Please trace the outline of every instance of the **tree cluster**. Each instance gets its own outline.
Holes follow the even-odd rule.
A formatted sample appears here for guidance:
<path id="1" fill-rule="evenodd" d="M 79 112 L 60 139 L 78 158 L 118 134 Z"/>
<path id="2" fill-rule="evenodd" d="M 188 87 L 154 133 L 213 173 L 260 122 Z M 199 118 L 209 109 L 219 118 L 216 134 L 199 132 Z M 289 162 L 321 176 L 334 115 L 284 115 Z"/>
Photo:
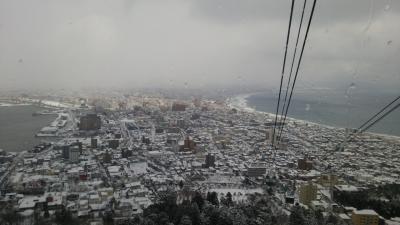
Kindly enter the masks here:
<path id="1" fill-rule="evenodd" d="M 228 192 L 225 196 L 218 198 L 218 193 L 212 192 L 207 194 L 205 198 L 199 193 L 195 193 L 191 201 L 186 201 L 179 205 L 176 202 L 176 194 L 165 195 L 158 203 L 152 205 L 145 210 L 142 217 L 137 217 L 128 224 L 133 225 L 139 224 L 144 225 L 344 225 L 343 221 L 333 214 L 326 217 L 323 216 L 322 212 L 304 208 L 300 206 L 294 206 L 289 216 L 280 209 L 282 208 L 267 195 L 259 195 L 261 194 L 250 195 L 247 203 L 234 203 L 232 200 L 232 194 Z"/>
<path id="2" fill-rule="evenodd" d="M 354 207 L 358 209 L 371 209 L 375 210 L 378 214 L 388 219 L 394 217 L 400 217 L 400 184 L 388 184 L 381 186 L 377 187 L 355 192 L 336 192 L 334 195 L 336 201 L 341 204 L 346 206 L 350 206 Z"/>
<path id="3" fill-rule="evenodd" d="M 251 225 L 286 224 L 288 217 L 281 213 L 274 212 L 270 199 L 265 196 L 261 196 L 253 197 L 249 204 L 235 204 L 232 200 L 232 194 L 228 192 L 225 196 L 218 198 L 218 193 L 212 192 L 207 194 L 205 198 L 199 193 L 195 193 L 191 201 L 186 201 L 181 204 L 176 204 L 176 194 L 165 195 L 158 203 L 152 205 L 145 210 L 142 217 L 137 217 L 128 224 L 161 225 Z"/>

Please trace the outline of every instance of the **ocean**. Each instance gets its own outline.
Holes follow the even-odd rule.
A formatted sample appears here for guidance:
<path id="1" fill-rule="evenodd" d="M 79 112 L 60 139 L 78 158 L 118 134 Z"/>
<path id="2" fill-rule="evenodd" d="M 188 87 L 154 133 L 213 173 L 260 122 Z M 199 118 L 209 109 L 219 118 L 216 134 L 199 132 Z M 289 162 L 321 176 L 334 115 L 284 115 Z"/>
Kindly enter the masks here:
<path id="1" fill-rule="evenodd" d="M 297 91 L 293 96 L 289 111 L 288 116 L 292 118 L 304 120 L 336 127 L 349 128 L 357 128 L 371 117 L 387 104 L 397 97 L 399 93 L 365 93 L 349 89 L 344 91 L 332 90 L 309 90 Z M 276 93 L 268 92 L 263 93 L 258 93 L 242 96 L 242 104 L 244 100 L 245 106 L 256 110 L 275 114 L 277 101 L 278 98 Z M 391 135 L 400 136 L 400 109 L 398 108 L 367 131 L 371 132 Z"/>
<path id="2" fill-rule="evenodd" d="M 56 117 L 56 115 L 46 115 L 32 116 L 32 113 L 39 111 L 44 109 L 37 106 L 29 105 L 0 105 L 0 148 L 6 151 L 21 152 L 19 151 L 29 150 L 36 145 L 40 143 L 44 139 L 40 138 L 36 138 L 35 134 L 43 127 L 50 124 Z"/>

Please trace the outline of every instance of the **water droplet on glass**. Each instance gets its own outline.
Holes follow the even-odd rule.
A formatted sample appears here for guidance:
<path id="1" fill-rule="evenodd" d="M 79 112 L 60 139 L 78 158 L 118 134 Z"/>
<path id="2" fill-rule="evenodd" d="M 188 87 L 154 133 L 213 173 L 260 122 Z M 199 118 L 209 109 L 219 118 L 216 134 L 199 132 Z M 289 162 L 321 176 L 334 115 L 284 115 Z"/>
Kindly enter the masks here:
<path id="1" fill-rule="evenodd" d="M 384 11 L 389 11 L 390 10 L 390 6 L 391 5 L 387 4 L 384 9 Z"/>
<path id="2" fill-rule="evenodd" d="M 390 41 L 387 41 L 387 45 L 391 45 L 392 44 L 392 40 L 388 40 Z"/>
<path id="3" fill-rule="evenodd" d="M 172 85 L 173 84 L 173 80 L 171 79 L 169 79 L 169 85 Z"/>
<path id="4" fill-rule="evenodd" d="M 356 88 L 356 85 L 353 81 L 348 87 L 345 93 L 345 96 L 343 96 L 347 99 L 350 98 L 351 92 L 352 90 Z"/>
<path id="5" fill-rule="evenodd" d="M 354 82 L 352 82 L 349 87 L 349 88 L 353 89 L 357 87 L 356 86 Z"/>
<path id="6" fill-rule="evenodd" d="M 23 63 L 23 59 L 22 58 L 18 60 L 18 63 Z"/>
<path id="7" fill-rule="evenodd" d="M 310 111 L 310 107 L 311 109 L 310 104 L 306 104 L 305 112 L 306 111 Z"/>

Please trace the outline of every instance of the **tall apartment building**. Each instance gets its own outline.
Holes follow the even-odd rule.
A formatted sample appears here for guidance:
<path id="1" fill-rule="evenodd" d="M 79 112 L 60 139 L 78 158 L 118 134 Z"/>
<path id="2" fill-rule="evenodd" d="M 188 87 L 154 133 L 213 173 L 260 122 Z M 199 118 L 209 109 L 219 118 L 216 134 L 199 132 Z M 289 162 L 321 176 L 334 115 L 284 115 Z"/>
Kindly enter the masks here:
<path id="1" fill-rule="evenodd" d="M 305 183 L 307 184 L 302 184 L 299 189 L 299 197 L 300 203 L 307 205 L 310 205 L 311 202 L 315 200 L 316 200 L 317 196 L 317 185 L 316 185 L 312 183 Z"/>
<path id="2" fill-rule="evenodd" d="M 378 225 L 379 223 L 379 216 L 374 210 L 367 209 L 363 210 L 354 210 L 351 217 L 353 225 Z"/>
<path id="3" fill-rule="evenodd" d="M 79 129 L 82 130 L 97 130 L 101 128 L 101 121 L 100 117 L 95 114 L 87 114 L 87 115 L 80 117 Z"/>

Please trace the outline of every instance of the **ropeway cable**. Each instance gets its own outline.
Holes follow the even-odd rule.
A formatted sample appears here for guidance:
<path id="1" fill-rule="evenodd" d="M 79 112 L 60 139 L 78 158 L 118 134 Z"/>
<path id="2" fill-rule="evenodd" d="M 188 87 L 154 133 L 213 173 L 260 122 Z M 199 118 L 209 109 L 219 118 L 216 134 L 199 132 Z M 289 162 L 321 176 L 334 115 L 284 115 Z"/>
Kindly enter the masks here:
<path id="1" fill-rule="evenodd" d="M 293 68 L 297 51 L 299 39 L 301 31 L 303 20 L 307 0 L 304 0 L 303 8 L 302 10 L 300 22 L 298 30 L 298 32 L 295 45 L 295 49 L 293 55 L 290 72 L 285 93 L 284 103 L 282 108 L 280 120 L 280 124 L 282 122 L 282 118 L 284 114 L 284 110 L 286 106 L 287 97 L 293 70 Z M 279 142 L 283 131 L 283 126 L 280 126 L 278 137 L 279 137 L 278 140 Z"/>
<path id="2" fill-rule="evenodd" d="M 271 144 L 272 144 L 272 148 L 274 145 L 274 141 L 275 131 L 277 123 L 277 118 L 279 110 L 280 101 L 282 88 L 283 81 L 285 69 L 287 55 L 287 51 L 288 47 L 290 34 L 292 19 L 293 15 L 294 3 L 295 0 L 292 0 L 290 15 L 288 29 L 286 41 L 285 51 L 284 56 L 282 70 L 280 84 L 278 99 L 275 117 Z"/>
<path id="3" fill-rule="evenodd" d="M 303 43 L 300 55 L 297 66 L 294 79 L 292 84 L 291 91 L 289 97 L 288 103 L 286 107 L 285 114 L 283 121 L 282 130 L 284 126 L 284 125 L 290 105 L 293 93 L 294 88 L 297 80 L 298 74 L 302 59 L 304 51 L 304 50 L 307 40 L 308 35 L 315 9 L 316 1 L 318 0 L 314 0 L 313 3 L 312 7 L 311 12 L 307 26 L 307 27 L 304 40 L 303 39 Z"/>

